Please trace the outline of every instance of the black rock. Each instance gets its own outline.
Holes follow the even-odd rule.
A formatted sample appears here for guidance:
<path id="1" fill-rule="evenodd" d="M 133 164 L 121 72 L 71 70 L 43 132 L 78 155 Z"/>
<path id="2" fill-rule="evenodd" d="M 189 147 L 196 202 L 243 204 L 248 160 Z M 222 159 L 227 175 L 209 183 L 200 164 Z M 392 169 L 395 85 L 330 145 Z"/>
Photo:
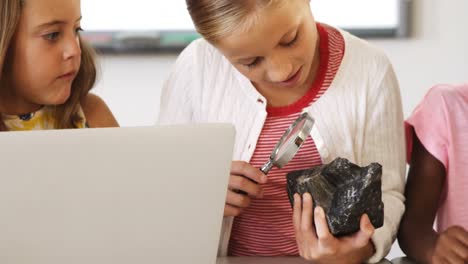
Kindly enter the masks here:
<path id="1" fill-rule="evenodd" d="M 337 158 L 329 164 L 320 166 L 305 170 L 290 172 L 287 176 L 288 185 L 287 189 L 291 205 L 293 205 L 293 195 L 296 193 L 303 194 L 308 191 L 312 196 L 314 208 L 318 205 L 324 209 L 329 228 L 331 233 L 336 236 L 348 235 L 357 232 L 360 228 L 360 218 L 365 212 L 369 217 L 371 222 L 376 229 L 383 225 L 384 207 L 382 200 L 381 184 L 382 166 L 377 163 L 373 163 L 366 167 L 361 167 L 350 162 L 343 158 Z"/>

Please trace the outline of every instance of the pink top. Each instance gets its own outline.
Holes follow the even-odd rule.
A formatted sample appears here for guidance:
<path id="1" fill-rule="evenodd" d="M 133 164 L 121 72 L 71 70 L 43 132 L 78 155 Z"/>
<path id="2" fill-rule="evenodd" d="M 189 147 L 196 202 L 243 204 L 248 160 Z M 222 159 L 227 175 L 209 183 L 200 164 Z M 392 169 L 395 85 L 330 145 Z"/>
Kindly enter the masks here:
<path id="1" fill-rule="evenodd" d="M 407 132 L 408 158 L 409 161 L 412 147 L 412 142 L 411 125 L 416 133 L 416 134 L 423 145 L 429 152 L 445 166 L 447 175 L 443 191 L 437 216 L 437 227 L 438 231 L 443 231 L 453 225 L 458 225 L 468 229 L 468 179 L 468 83 L 458 86 L 440 85 L 432 88 L 421 103 L 416 108 L 411 116 L 406 122 Z"/>

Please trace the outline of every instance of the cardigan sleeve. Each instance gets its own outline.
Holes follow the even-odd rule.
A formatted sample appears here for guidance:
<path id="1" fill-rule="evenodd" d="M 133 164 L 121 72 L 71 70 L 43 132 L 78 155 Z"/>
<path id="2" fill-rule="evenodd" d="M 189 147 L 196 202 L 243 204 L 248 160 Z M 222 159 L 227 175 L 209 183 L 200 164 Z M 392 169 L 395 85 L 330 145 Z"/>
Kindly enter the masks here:
<path id="1" fill-rule="evenodd" d="M 193 91 L 195 80 L 195 75 L 194 71 L 198 67 L 195 67 L 196 43 L 192 43 L 180 54 L 175 63 L 169 76 L 164 83 L 160 99 L 160 110 L 158 120 L 158 124 L 181 124 L 193 122 L 194 110 L 193 106 L 195 93 Z"/>
<path id="2" fill-rule="evenodd" d="M 374 255 L 369 260 L 370 263 L 376 263 L 386 256 L 395 240 L 401 218 L 405 208 L 404 203 L 404 188 L 406 168 L 405 159 L 406 159 L 404 129 L 404 123 L 401 98 L 398 83 L 392 67 L 389 62 L 379 86 L 369 92 L 366 126 L 364 132 L 364 142 L 362 152 L 362 160 L 364 164 L 368 164 L 372 162 L 378 162 L 383 166 L 382 181 L 382 198 L 384 205 L 384 225 L 376 230 L 372 238 L 376 251 Z"/>

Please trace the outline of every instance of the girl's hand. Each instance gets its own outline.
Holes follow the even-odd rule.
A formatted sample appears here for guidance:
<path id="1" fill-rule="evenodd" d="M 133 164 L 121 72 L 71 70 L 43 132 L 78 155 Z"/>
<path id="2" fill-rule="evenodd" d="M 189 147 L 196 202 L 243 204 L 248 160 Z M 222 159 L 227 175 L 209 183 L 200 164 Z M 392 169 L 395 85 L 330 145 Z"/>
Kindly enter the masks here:
<path id="1" fill-rule="evenodd" d="M 251 201 L 251 197 L 261 198 L 263 195 L 263 191 L 259 184 L 267 183 L 267 176 L 258 169 L 246 162 L 240 161 L 233 161 L 231 165 L 231 173 L 229 181 L 228 189 L 224 211 L 224 216 L 237 216 L 242 213 L 243 209 L 248 207 Z"/>
<path id="2" fill-rule="evenodd" d="M 432 256 L 431 263 L 436 264 L 442 263 L 447 264 L 454 264 L 459 263 L 461 264 L 468 263 L 468 233 L 464 228 L 457 226 L 452 226 L 440 234 L 436 242 Z"/>
<path id="3" fill-rule="evenodd" d="M 300 254 L 304 259 L 312 261 L 317 264 L 324 263 L 361 263 L 372 256 L 374 252 L 373 244 L 370 240 L 375 230 L 370 221 L 367 215 L 362 215 L 360 223 L 360 231 L 353 235 L 339 238 L 334 237 L 329 230 L 324 211 L 321 207 L 315 207 L 315 213 L 312 212 L 313 204 L 311 195 L 307 192 L 303 197 L 303 203 L 301 203 L 301 198 L 299 194 L 294 194 L 294 206 L 293 219 L 297 243 Z"/>

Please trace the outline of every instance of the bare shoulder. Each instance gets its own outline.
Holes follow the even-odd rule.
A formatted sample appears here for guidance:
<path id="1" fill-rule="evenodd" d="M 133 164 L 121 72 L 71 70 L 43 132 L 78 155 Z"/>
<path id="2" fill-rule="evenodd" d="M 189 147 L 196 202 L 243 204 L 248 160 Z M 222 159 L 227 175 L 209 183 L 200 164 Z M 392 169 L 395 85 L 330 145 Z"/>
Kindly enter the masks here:
<path id="1" fill-rule="evenodd" d="M 111 111 L 104 101 L 98 96 L 90 93 L 81 101 L 81 105 L 87 121 L 89 126 L 93 128 L 108 127 L 117 127 L 119 126 L 117 121 L 113 115 Z"/>

